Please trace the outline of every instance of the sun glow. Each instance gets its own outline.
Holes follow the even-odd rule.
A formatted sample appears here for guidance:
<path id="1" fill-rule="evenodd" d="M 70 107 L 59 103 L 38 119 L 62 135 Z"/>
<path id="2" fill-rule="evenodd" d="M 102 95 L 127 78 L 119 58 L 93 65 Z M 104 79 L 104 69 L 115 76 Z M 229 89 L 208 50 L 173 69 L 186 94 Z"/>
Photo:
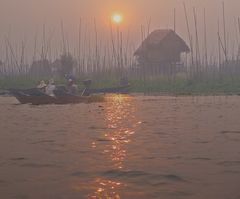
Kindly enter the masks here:
<path id="1" fill-rule="evenodd" d="M 123 20 L 123 16 L 120 14 L 113 14 L 112 17 L 112 21 L 117 24 L 120 24 Z"/>

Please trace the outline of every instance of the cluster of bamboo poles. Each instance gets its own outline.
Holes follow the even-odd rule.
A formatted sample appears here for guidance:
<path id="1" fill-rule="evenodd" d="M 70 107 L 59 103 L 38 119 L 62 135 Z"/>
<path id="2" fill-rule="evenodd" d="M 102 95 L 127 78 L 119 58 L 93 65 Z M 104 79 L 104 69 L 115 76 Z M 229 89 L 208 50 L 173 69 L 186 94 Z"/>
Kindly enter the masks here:
<path id="1" fill-rule="evenodd" d="M 131 68 L 134 64 L 133 54 L 134 48 L 133 44 L 130 44 L 129 34 L 128 32 L 125 36 L 120 27 L 114 24 L 110 24 L 109 27 L 108 35 L 104 37 L 99 32 L 95 18 L 93 21 L 93 26 L 88 27 L 88 24 L 84 24 L 80 19 L 77 38 L 74 39 L 74 45 L 70 45 L 70 40 L 67 35 L 62 21 L 60 25 L 60 35 L 58 35 L 60 42 L 54 41 L 61 44 L 57 47 L 52 45 L 53 41 L 56 36 L 51 32 L 48 36 L 46 33 L 46 28 L 43 24 L 42 31 L 39 37 L 37 33 L 34 38 L 34 44 L 32 52 L 32 58 L 29 58 L 27 50 L 27 43 L 24 39 L 19 46 L 19 44 L 13 44 L 9 36 L 5 36 L 1 45 L 3 53 L 0 56 L 0 76 L 6 76 L 31 75 L 29 72 L 34 62 L 44 63 L 48 62 L 56 67 L 55 62 L 60 59 L 61 55 L 71 55 L 74 63 L 74 69 L 73 73 L 77 76 L 82 76 L 91 75 L 98 76 L 98 74 L 105 75 L 103 74 L 109 75 L 109 73 L 123 73 L 127 68 Z"/>
<path id="2" fill-rule="evenodd" d="M 100 78 L 107 77 L 110 75 L 134 77 L 142 77 L 146 78 L 143 73 L 148 69 L 147 67 L 143 70 L 139 67 L 133 55 L 136 48 L 130 37 L 129 31 L 122 31 L 120 25 L 110 24 L 108 34 L 104 37 L 98 27 L 95 18 L 90 26 L 81 19 L 79 20 L 78 33 L 74 40 L 74 45 L 70 45 L 70 40 L 67 36 L 63 21 L 60 25 L 59 37 L 61 41 L 59 46 L 54 48 L 52 44 L 55 37 L 54 33 L 47 34 L 45 24 L 42 28 L 42 32 L 40 38 L 37 33 L 34 38 L 34 44 L 32 52 L 32 59 L 27 52 L 27 43 L 24 39 L 20 44 L 15 44 L 11 41 L 10 34 L 4 36 L 1 46 L 4 53 L 0 54 L 0 76 L 10 76 L 14 77 L 20 75 L 31 76 L 30 69 L 33 63 L 40 60 L 48 60 L 49 63 L 56 66 L 56 62 L 62 54 L 69 54 L 73 57 L 74 63 L 74 69 L 73 73 L 77 76 Z M 240 74 L 240 18 L 236 21 L 238 48 L 237 53 L 230 55 L 226 28 L 225 6 L 222 2 L 222 26 L 218 23 L 218 29 L 216 34 L 218 50 L 211 55 L 209 55 L 208 45 L 209 46 L 208 32 L 206 22 L 206 12 L 204 8 L 203 13 L 203 34 L 199 32 L 199 20 L 196 9 L 193 6 L 192 13 L 194 25 L 191 29 L 189 15 L 185 3 L 183 3 L 187 32 L 188 41 L 190 49 L 190 53 L 185 56 L 184 60 L 185 72 L 187 77 L 216 76 Z M 147 25 L 141 25 L 140 32 L 142 41 L 139 42 L 138 45 L 149 35 L 150 31 L 151 20 L 147 20 Z M 173 29 L 176 30 L 176 11 L 174 8 L 174 18 Z M 203 40 L 201 49 L 200 40 Z M 175 70 L 171 75 L 176 75 Z M 39 37 L 41 40 L 39 46 Z M 220 30 L 222 28 L 222 34 Z"/>
<path id="3" fill-rule="evenodd" d="M 235 22 L 234 28 L 232 28 L 230 32 L 227 32 L 226 26 L 225 5 L 222 1 L 222 27 L 218 18 L 218 27 L 216 32 L 217 48 L 216 52 L 209 55 L 209 51 L 208 47 L 211 45 L 214 45 L 214 42 L 209 40 L 207 36 L 208 34 L 206 20 L 207 22 L 206 14 L 206 10 L 204 7 L 203 14 L 203 30 L 202 39 L 200 36 L 197 12 L 195 7 L 193 7 L 193 18 L 194 24 L 192 30 L 190 28 L 190 23 L 189 14 L 186 7 L 185 3 L 183 3 L 187 32 L 188 41 L 190 48 L 190 52 L 188 57 L 187 70 L 189 76 L 200 77 L 208 77 L 208 76 L 212 77 L 216 76 L 219 77 L 231 75 L 232 77 L 240 74 L 240 58 L 239 60 L 240 52 L 240 20 L 239 16 Z M 234 46 L 237 40 L 237 49 L 232 48 L 232 51 L 230 55 L 228 34 L 235 31 L 236 31 L 236 38 L 231 38 Z M 202 42 L 202 50 L 200 50 L 200 38 Z M 209 41 L 212 43 L 209 45 Z"/>

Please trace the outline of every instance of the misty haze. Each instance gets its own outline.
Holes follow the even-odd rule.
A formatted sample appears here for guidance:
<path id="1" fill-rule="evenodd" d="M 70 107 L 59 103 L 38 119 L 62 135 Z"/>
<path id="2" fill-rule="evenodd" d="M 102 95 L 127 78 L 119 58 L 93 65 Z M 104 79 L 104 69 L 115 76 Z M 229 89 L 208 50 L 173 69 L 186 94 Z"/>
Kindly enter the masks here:
<path id="1" fill-rule="evenodd" d="M 0 0 L 0 199 L 180 199 L 239 199 L 240 167 L 240 124 L 238 118 L 240 111 L 240 2 L 236 0 L 120 0 Z"/>

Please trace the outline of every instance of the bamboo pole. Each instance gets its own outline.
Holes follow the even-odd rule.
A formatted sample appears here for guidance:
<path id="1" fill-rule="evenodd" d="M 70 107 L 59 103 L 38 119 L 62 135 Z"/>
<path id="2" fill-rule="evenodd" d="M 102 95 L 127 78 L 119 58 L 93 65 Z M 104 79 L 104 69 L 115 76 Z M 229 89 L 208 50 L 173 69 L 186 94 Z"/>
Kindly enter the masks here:
<path id="1" fill-rule="evenodd" d="M 37 31 L 35 34 L 34 41 L 34 45 L 33 54 L 32 63 L 36 61 L 37 47 Z"/>
<path id="2" fill-rule="evenodd" d="M 218 43 L 218 63 L 220 71 L 221 71 L 221 45 L 220 32 L 219 34 L 220 29 L 219 24 L 219 20 L 218 23 L 218 29 L 217 33 Z"/>
<path id="3" fill-rule="evenodd" d="M 226 64 L 228 62 L 228 58 L 227 45 L 226 33 L 226 29 L 225 14 L 225 5 L 223 0 L 222 5 L 222 7 L 223 11 L 222 9 L 223 13 L 223 29 L 224 41 L 224 45 L 225 59 Z"/>
<path id="4" fill-rule="evenodd" d="M 95 56 L 94 67 L 93 71 L 94 69 L 93 73 L 96 73 L 98 70 L 99 65 L 98 52 L 98 36 L 97 29 L 96 20 L 94 17 L 94 25 L 95 39 Z"/>
<path id="5" fill-rule="evenodd" d="M 195 49 L 196 56 L 195 54 L 196 58 L 196 65 L 197 73 L 198 75 L 200 71 L 199 67 L 200 69 L 200 62 L 199 58 L 200 60 L 200 54 L 199 45 L 198 30 L 197 19 L 196 10 L 194 6 L 193 10 L 194 20 L 195 28 L 196 46 L 195 45 L 196 51 Z"/>
<path id="6" fill-rule="evenodd" d="M 81 45 L 82 31 L 82 19 L 80 18 L 78 30 L 78 73 L 80 73 L 80 75 L 83 71 L 81 65 Z"/>
<path id="7" fill-rule="evenodd" d="M 176 32 L 176 8 L 174 8 L 174 17 L 173 22 L 174 32 Z"/>
<path id="8" fill-rule="evenodd" d="M 65 36 L 64 32 L 63 21 L 61 21 L 61 32 L 62 38 L 63 52 L 61 53 L 66 54 L 66 43 Z"/>
<path id="9" fill-rule="evenodd" d="M 192 66 L 194 65 L 193 49 L 192 38 L 190 31 L 189 22 L 188 18 L 187 13 L 185 2 L 183 2 L 184 11 L 185 15 L 185 17 L 187 28 L 188 35 L 190 44 L 190 49 Z"/>
<path id="10" fill-rule="evenodd" d="M 207 38 L 207 32 L 206 17 L 206 10 L 204 7 L 204 44 L 205 58 L 205 66 L 208 71 L 208 53 Z"/>
<path id="11" fill-rule="evenodd" d="M 240 35 L 240 19 L 238 16 L 237 22 L 238 32 L 239 37 Z M 239 61 L 240 53 L 240 41 L 238 41 L 238 50 L 237 57 L 237 61 Z"/>

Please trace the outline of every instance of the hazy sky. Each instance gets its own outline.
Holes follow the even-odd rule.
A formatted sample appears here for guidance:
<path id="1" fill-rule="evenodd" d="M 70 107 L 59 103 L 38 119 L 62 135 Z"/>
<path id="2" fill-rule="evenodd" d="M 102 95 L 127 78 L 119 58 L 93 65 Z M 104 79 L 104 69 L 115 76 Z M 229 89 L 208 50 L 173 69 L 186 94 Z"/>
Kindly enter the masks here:
<path id="1" fill-rule="evenodd" d="M 100 20 L 107 20 L 106 17 L 116 10 L 120 11 L 124 14 L 126 22 L 131 25 L 136 22 L 141 24 L 143 19 L 150 16 L 154 22 L 158 22 L 160 26 L 165 26 L 170 23 L 173 8 L 176 8 L 178 13 L 182 13 L 183 9 L 182 3 L 185 2 L 188 8 L 196 7 L 200 13 L 204 6 L 209 14 L 211 11 L 211 16 L 218 17 L 221 10 L 221 6 L 222 0 L 150 0 L 0 0 L 0 24 L 18 24 L 22 23 L 26 24 L 30 23 L 40 23 L 44 21 L 47 22 L 54 22 L 60 19 L 69 20 L 76 22 L 80 16 L 89 18 L 94 17 L 98 18 Z M 226 12 L 232 15 L 237 15 L 240 8 L 240 0 L 225 0 L 226 8 Z"/>
<path id="2" fill-rule="evenodd" d="M 222 0 L 137 0 L 0 0 L 0 40 L 10 33 L 12 39 L 20 40 L 24 37 L 28 38 L 34 35 L 37 31 L 41 30 L 42 25 L 45 24 L 49 32 L 59 33 L 60 21 L 62 20 L 71 40 L 77 34 L 80 17 L 85 25 L 93 26 L 93 20 L 96 19 L 98 29 L 103 32 L 108 29 L 109 22 L 109 18 L 113 12 L 117 11 L 123 13 L 124 21 L 121 25 L 121 31 L 130 31 L 133 38 L 139 43 L 140 35 L 140 29 L 142 23 L 146 28 L 147 20 L 151 19 L 151 30 L 159 28 L 173 28 L 173 10 L 176 9 L 176 17 L 177 31 L 183 38 L 187 40 L 187 34 L 186 25 L 183 7 L 183 2 L 186 3 L 191 28 L 193 33 L 194 28 L 193 17 L 193 7 L 196 7 L 198 20 L 198 27 L 201 35 L 203 23 L 203 9 L 206 8 L 207 18 L 208 37 L 212 40 L 216 39 L 217 27 L 218 20 L 222 25 Z M 240 4 L 240 0 L 225 0 L 226 18 L 229 41 L 234 37 L 230 34 L 236 34 L 236 20 L 239 16 Z"/>

